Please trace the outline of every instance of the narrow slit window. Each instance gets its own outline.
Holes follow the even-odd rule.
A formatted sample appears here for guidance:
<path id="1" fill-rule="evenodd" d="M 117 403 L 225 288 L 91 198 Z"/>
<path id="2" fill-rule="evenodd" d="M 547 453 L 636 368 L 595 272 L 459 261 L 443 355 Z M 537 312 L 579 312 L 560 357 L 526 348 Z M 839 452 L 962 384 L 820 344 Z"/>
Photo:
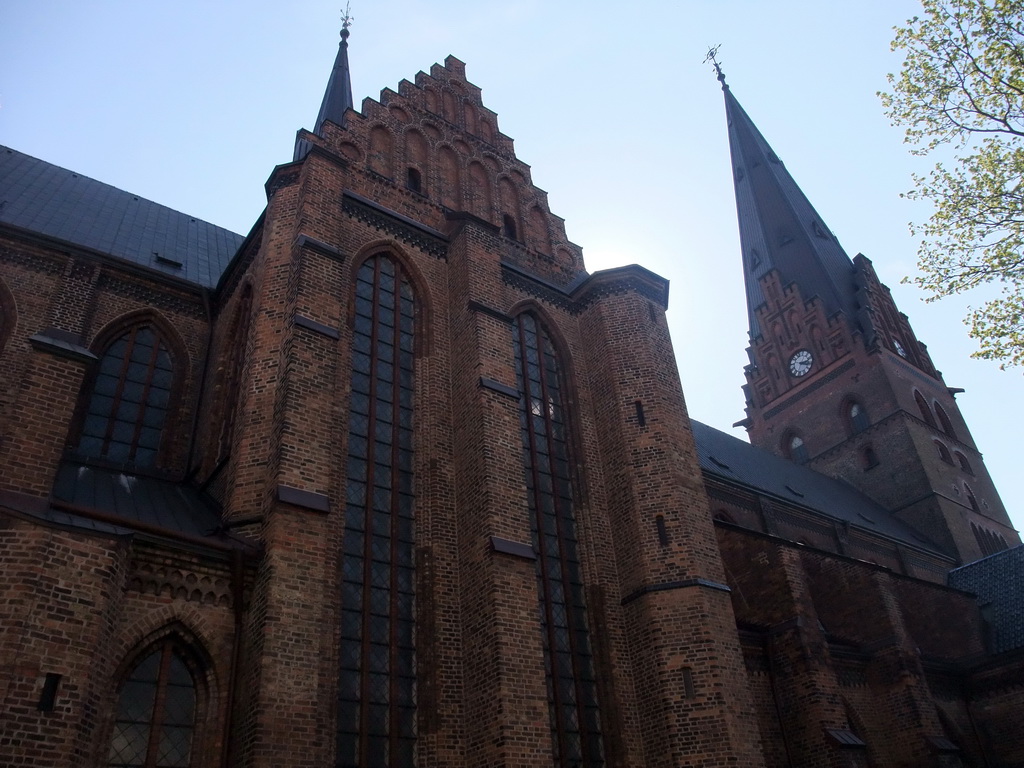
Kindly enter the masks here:
<path id="1" fill-rule="evenodd" d="M 848 404 L 846 413 L 848 430 L 850 435 L 855 435 L 866 430 L 870 425 L 868 414 L 863 405 L 855 401 L 853 401 Z"/>
<path id="2" fill-rule="evenodd" d="M 407 187 L 412 191 L 418 193 L 422 193 L 422 177 L 421 172 L 416 168 L 410 166 L 407 170 Z"/>
<path id="3" fill-rule="evenodd" d="M 510 239 L 517 240 L 517 229 L 515 220 L 510 214 L 504 214 L 503 219 L 503 234 Z"/>
<path id="4" fill-rule="evenodd" d="M 646 419 L 643 405 L 640 400 L 635 401 L 635 406 L 636 416 L 637 422 L 640 427 L 646 427 Z"/>

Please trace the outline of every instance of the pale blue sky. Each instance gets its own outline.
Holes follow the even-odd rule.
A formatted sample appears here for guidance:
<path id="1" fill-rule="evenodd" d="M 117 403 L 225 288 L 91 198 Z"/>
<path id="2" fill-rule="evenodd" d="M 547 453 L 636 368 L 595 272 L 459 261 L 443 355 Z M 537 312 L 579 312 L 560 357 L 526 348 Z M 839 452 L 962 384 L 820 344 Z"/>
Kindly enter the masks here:
<path id="1" fill-rule="evenodd" d="M 851 256 L 861 251 L 871 258 L 950 386 L 966 388 L 958 400 L 1012 517 L 1024 525 L 1024 484 L 1017 483 L 1017 443 L 1024 430 L 1021 374 L 968 358 L 974 347 L 960 321 L 968 300 L 923 304 L 920 291 L 898 282 L 915 268 L 916 245 L 906 223 L 928 213 L 899 198 L 913 170 L 926 171 L 929 162 L 908 156 L 900 130 L 889 126 L 875 95 L 899 61 L 889 50 L 892 27 L 919 11 L 913 0 L 870 0 L 860 3 L 732 0 L 676 2 L 475 2 L 364 0 L 355 5 L 350 52 L 357 103 L 453 54 L 467 63 L 467 73 L 526 163 L 592 270 L 636 262 L 671 279 L 670 320 L 690 415 L 724 430 L 743 417 L 742 376 L 747 327 L 724 111 L 717 81 L 702 60 L 708 45 L 722 43 L 720 57 L 733 91 Z M 338 41 L 339 0 L 180 2 L 11 0 L 0 7 L 0 142 L 245 234 L 264 206 L 263 185 L 273 166 L 290 160 L 295 131 L 314 121 Z"/>

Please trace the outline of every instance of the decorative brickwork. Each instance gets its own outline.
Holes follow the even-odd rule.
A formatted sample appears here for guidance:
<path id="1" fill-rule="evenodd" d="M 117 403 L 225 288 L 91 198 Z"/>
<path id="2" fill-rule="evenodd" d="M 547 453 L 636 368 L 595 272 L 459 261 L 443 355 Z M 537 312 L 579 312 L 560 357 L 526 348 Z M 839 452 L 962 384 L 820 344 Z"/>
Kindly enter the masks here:
<path id="1" fill-rule="evenodd" d="M 249 768 L 434 767 L 875 766 L 879 768 L 1021 762 L 1021 649 L 986 655 L 986 609 L 972 595 L 943 585 L 948 569 L 979 546 L 970 523 L 1016 541 L 954 401 L 866 259 L 815 286 L 848 280 L 859 298 L 812 295 L 759 262 L 748 387 L 751 440 L 779 453 L 784 436 L 801 435 L 810 465 L 851 482 L 878 503 L 816 473 L 773 485 L 708 452 L 687 412 L 665 316 L 669 285 L 638 265 L 591 273 L 458 59 L 451 58 L 301 135 L 297 158 L 270 173 L 267 208 L 217 282 L 184 279 L 207 253 L 125 259 L 0 225 L 0 696 L 0 765 L 99 765 L 155 763 Z M 787 243 L 835 242 L 818 220 Z"/>

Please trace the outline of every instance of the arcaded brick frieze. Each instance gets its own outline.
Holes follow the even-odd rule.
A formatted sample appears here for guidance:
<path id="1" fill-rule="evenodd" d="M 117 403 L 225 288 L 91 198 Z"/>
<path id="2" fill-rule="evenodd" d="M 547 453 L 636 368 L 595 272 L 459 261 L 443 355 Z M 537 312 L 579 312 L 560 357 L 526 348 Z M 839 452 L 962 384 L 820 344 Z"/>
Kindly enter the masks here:
<path id="1" fill-rule="evenodd" d="M 128 536 L 108 536 L 41 526 L 0 513 L 0 564 L 18 579 L 7 579 L 0 591 L 0 657 L 3 661 L 0 689 L 5 725 L 0 747 L 0 763 L 7 765 L 105 765 L 119 688 L 124 676 L 154 642 L 171 635 L 191 645 L 207 666 L 200 704 L 203 716 L 197 727 L 194 755 L 210 765 L 220 761 L 230 692 L 231 660 L 237 637 L 237 618 L 231 596 L 217 597 L 216 592 L 244 595 L 244 585 L 233 586 L 230 566 L 220 554 L 211 558 L 149 543 L 133 543 Z"/>

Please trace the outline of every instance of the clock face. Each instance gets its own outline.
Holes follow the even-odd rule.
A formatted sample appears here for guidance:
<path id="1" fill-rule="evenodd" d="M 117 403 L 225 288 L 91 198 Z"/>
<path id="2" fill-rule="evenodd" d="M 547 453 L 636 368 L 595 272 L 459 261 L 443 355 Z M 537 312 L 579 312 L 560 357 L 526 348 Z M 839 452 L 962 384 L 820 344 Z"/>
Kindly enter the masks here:
<path id="1" fill-rule="evenodd" d="M 813 363 L 813 357 L 810 351 L 806 349 L 801 349 L 792 356 L 789 362 L 789 367 L 791 374 L 795 377 L 799 377 L 803 376 L 809 372 Z"/>
<path id="2" fill-rule="evenodd" d="M 907 354 L 899 339 L 893 338 L 893 344 L 896 352 L 902 357 L 906 358 Z"/>

